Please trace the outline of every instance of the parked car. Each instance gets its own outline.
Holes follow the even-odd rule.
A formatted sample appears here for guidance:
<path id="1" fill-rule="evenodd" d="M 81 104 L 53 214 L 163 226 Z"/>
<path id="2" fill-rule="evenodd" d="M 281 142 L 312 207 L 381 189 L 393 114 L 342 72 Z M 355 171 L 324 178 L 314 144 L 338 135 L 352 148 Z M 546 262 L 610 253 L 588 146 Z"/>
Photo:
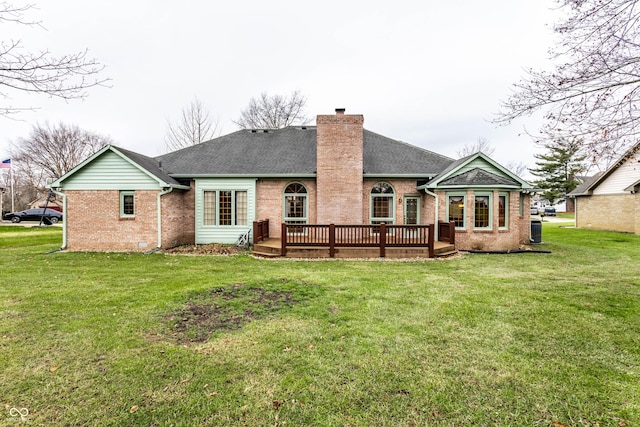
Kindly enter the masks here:
<path id="1" fill-rule="evenodd" d="M 14 212 L 5 214 L 4 219 L 9 220 L 14 223 L 18 223 L 22 221 L 39 221 L 42 219 L 45 224 L 55 224 L 62 220 L 62 214 L 58 211 L 48 208 L 35 208 L 18 212 Z"/>
<path id="2" fill-rule="evenodd" d="M 534 206 L 533 205 L 530 209 L 530 215 L 539 215 L 539 211 L 538 207 Z"/>
<path id="3" fill-rule="evenodd" d="M 543 215 L 546 216 L 556 216 L 556 209 L 553 207 L 546 207 L 545 206 Z"/>

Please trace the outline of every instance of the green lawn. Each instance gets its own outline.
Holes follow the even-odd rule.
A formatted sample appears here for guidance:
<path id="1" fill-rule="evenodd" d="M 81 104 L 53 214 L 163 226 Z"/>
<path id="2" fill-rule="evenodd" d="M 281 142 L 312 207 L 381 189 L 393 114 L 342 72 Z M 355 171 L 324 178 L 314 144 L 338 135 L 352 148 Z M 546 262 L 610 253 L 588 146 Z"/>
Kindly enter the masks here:
<path id="1" fill-rule="evenodd" d="M 193 256 L 54 252 L 61 242 L 60 228 L 0 227 L 0 305 L 0 425 L 139 426 L 307 426 L 640 426 L 640 236 L 563 228 L 558 223 L 544 223 L 542 248 L 552 254 L 466 255 L 444 260 L 400 261 L 324 261 L 259 260 L 248 256 Z M 28 408 L 29 414 L 22 420 L 13 409 Z"/>

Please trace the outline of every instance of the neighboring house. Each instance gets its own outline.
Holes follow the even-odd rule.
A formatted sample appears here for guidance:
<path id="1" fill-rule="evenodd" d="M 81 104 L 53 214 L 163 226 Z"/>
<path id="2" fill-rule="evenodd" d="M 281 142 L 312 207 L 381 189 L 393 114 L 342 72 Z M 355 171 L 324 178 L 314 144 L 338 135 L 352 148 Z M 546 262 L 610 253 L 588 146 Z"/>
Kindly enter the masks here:
<path id="1" fill-rule="evenodd" d="M 337 109 L 335 115 L 318 115 L 316 126 L 302 126 L 273 130 L 243 130 L 152 159 L 111 145 L 106 146 L 50 186 L 64 199 L 65 216 L 64 247 L 71 250 L 142 251 L 185 244 L 233 243 L 251 228 L 253 221 L 269 219 L 271 236 L 280 236 L 281 223 L 306 224 L 432 224 L 438 221 L 455 221 L 457 249 L 512 250 L 530 242 L 529 196 L 533 187 L 482 153 L 455 160 L 363 129 L 363 115 L 345 115 L 343 109 Z"/>
<path id="2" fill-rule="evenodd" d="M 640 142 L 625 153 L 616 163 L 603 173 L 598 174 L 587 180 L 572 192 L 568 196 L 575 198 L 576 210 L 576 226 L 580 228 L 587 228 L 626 232 L 640 234 Z"/>

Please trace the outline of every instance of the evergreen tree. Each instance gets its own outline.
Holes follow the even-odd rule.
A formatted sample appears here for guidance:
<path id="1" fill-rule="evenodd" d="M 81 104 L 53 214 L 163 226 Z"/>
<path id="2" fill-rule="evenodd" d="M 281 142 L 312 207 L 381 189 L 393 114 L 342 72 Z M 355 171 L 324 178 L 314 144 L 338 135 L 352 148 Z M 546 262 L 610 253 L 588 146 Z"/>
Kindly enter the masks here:
<path id="1" fill-rule="evenodd" d="M 580 153 L 581 143 L 575 140 L 568 141 L 564 140 L 558 140 L 544 146 L 548 153 L 533 155 L 537 159 L 535 168 L 530 169 L 530 172 L 541 179 L 534 181 L 534 184 L 544 191 L 543 195 L 551 204 L 566 201 L 566 194 L 572 191 L 581 183 L 576 179 L 576 175 L 582 172 L 584 168 L 583 162 L 586 157 Z"/>

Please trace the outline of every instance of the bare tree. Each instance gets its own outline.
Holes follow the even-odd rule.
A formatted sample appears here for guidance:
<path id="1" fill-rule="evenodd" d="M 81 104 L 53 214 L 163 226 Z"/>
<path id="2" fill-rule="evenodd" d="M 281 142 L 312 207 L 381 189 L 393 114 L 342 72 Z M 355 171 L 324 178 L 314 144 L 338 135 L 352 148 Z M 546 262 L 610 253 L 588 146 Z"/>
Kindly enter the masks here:
<path id="1" fill-rule="evenodd" d="M 243 129 L 277 129 L 296 124 L 301 125 L 308 124 L 311 120 L 304 112 L 307 99 L 297 90 L 287 96 L 279 95 L 270 96 L 266 93 L 262 93 L 259 99 L 252 98 L 246 108 L 242 110 L 240 118 L 233 122 Z"/>
<path id="2" fill-rule="evenodd" d="M 66 125 L 61 123 L 52 127 L 48 124 L 33 126 L 30 137 L 20 138 L 13 144 L 12 157 L 12 168 L 25 179 L 29 181 L 32 186 L 40 190 L 44 189 L 47 178 L 59 178 L 103 146 L 111 142 L 110 138 L 83 130 L 74 125 Z"/>
<path id="3" fill-rule="evenodd" d="M 11 100 L 11 94 L 19 92 L 42 94 L 67 100 L 86 98 L 88 88 L 102 85 L 109 79 L 96 77 L 105 68 L 97 60 L 89 57 L 87 50 L 55 57 L 49 50 L 28 51 L 22 44 L 21 40 L 8 39 L 0 42 L 0 98 Z M 15 6 L 11 3 L 2 1 L 0 5 L 0 24 L 41 27 L 40 22 L 27 20 L 24 14 L 35 6 L 30 4 L 21 6 Z M 0 115 L 9 116 L 25 110 L 30 110 L 34 107 L 19 107 L 11 105 L 0 106 Z"/>
<path id="4" fill-rule="evenodd" d="M 209 108 L 202 104 L 200 100 L 195 98 L 188 107 L 184 108 L 180 118 L 174 122 L 168 121 L 165 139 L 165 147 L 168 152 L 177 150 L 206 141 L 215 137 L 218 130 L 218 121 L 212 117 Z"/>
<path id="5" fill-rule="evenodd" d="M 528 166 L 523 162 L 513 161 L 511 161 L 505 165 L 506 168 L 517 176 L 522 177 L 524 173 L 528 171 Z"/>
<path id="6" fill-rule="evenodd" d="M 580 152 L 593 162 L 605 168 L 640 137 L 640 111 L 637 107 L 640 101 L 640 8 L 637 0 L 557 0 L 561 8 L 569 13 L 554 27 L 554 31 L 559 37 L 559 44 L 549 51 L 556 65 L 553 71 L 528 70 L 527 76 L 515 85 L 515 91 L 503 104 L 496 122 L 508 123 L 519 117 L 530 115 L 538 111 L 543 112 L 545 123 L 535 141 L 543 145 L 560 139 L 582 141 Z"/>
<path id="7" fill-rule="evenodd" d="M 461 158 L 480 152 L 484 153 L 485 155 L 490 156 L 495 152 L 495 147 L 492 147 L 488 139 L 479 137 L 476 142 L 472 143 L 467 143 L 462 149 L 457 151 L 458 156 Z"/>

